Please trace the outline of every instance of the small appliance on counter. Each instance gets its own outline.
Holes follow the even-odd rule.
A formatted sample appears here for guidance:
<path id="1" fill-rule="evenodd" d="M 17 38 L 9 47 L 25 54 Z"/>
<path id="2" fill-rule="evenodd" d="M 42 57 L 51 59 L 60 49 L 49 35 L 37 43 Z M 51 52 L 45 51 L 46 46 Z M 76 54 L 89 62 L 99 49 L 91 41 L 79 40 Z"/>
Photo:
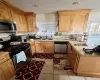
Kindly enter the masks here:
<path id="1" fill-rule="evenodd" d="M 85 51 L 85 53 L 90 54 L 94 53 L 92 52 L 99 53 L 100 53 L 100 45 L 98 45 L 98 46 L 92 49 L 87 49 L 83 48 L 83 51 Z"/>

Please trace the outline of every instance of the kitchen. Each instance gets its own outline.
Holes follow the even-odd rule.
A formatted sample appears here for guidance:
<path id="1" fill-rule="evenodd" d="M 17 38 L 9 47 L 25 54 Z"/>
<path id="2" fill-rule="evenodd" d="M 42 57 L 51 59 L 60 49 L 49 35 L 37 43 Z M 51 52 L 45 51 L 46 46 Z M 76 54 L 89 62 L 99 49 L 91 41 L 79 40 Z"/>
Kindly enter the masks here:
<path id="1" fill-rule="evenodd" d="M 59 1 L 55 7 L 55 5 L 57 1 L 55 0 L 53 5 L 51 0 L 50 5 L 46 0 L 46 2 L 43 6 L 43 2 L 31 1 L 32 0 L 27 1 L 19 0 L 1 0 L 0 3 L 0 80 L 99 80 L 100 78 L 100 69 L 99 67 L 100 63 L 99 58 L 100 48 L 99 43 L 100 45 L 100 29 L 99 24 L 100 26 L 99 17 L 100 13 L 97 9 L 97 13 L 94 8 L 90 6 L 85 6 L 87 7 L 83 8 L 79 5 L 82 4 L 82 1 L 75 1 L 67 2 L 72 5 L 69 5 L 65 6 L 65 1 Z M 57 7 L 60 3 L 64 5 L 64 7 L 59 6 Z M 51 6 L 56 8 L 50 8 L 47 6 Z M 96 2 L 90 2 L 92 3 L 90 4 L 94 3 Z"/>

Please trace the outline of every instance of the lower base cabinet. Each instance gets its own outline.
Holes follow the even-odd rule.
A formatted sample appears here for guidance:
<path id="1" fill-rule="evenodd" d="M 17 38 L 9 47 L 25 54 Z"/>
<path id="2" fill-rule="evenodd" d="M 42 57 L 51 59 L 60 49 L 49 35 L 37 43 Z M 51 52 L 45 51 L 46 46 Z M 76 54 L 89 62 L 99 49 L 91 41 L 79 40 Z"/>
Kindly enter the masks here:
<path id="1" fill-rule="evenodd" d="M 10 58 L 9 60 L 5 62 L 0 65 L 0 80 L 11 80 L 9 79 L 15 75 L 15 71 L 12 60 Z"/>
<path id="2" fill-rule="evenodd" d="M 35 41 L 36 53 L 54 53 L 54 42 L 52 41 Z"/>
<path id="3" fill-rule="evenodd" d="M 75 47 L 72 47 L 69 43 L 68 48 L 68 60 L 72 68 L 73 72 L 75 72 L 77 75 L 91 77 L 99 77 L 100 79 L 100 56 L 86 55 L 82 55 L 78 53 L 80 52 L 78 52 L 73 48 Z"/>
<path id="4" fill-rule="evenodd" d="M 30 45 L 32 54 L 33 56 L 35 53 L 35 42 L 34 41 L 30 41 Z"/>

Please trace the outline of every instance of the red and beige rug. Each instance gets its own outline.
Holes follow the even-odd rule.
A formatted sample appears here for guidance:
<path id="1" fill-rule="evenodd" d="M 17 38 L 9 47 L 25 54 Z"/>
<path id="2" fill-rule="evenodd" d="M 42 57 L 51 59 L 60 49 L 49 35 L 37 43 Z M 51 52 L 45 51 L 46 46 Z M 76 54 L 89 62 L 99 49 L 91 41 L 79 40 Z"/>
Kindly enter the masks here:
<path id="1" fill-rule="evenodd" d="M 43 54 L 39 53 L 35 53 L 33 57 L 34 58 L 47 59 L 53 59 L 54 58 L 54 54 L 50 53 L 46 54 L 48 53 L 44 54 L 46 53 Z"/>
<path id="2" fill-rule="evenodd" d="M 43 61 L 38 61 L 32 60 L 32 61 L 26 64 L 23 68 L 24 69 L 19 69 L 21 70 L 17 71 L 16 75 L 16 79 L 21 80 L 38 80 L 38 78 L 40 74 L 45 62 Z"/>

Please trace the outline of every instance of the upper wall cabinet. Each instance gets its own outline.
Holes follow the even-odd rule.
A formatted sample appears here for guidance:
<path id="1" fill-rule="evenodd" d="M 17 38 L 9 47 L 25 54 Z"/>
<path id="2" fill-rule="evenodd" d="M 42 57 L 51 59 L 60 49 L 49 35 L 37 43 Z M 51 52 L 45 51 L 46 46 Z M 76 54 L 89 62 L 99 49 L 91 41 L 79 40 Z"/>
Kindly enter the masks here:
<path id="1" fill-rule="evenodd" d="M 61 32 L 65 32 L 68 31 L 66 32 L 70 31 L 71 23 L 71 17 L 73 16 L 69 15 L 59 15 L 59 25 L 58 30 Z"/>
<path id="2" fill-rule="evenodd" d="M 0 19 L 6 20 L 10 20 L 11 21 L 12 20 L 9 8 L 1 2 L 0 3 Z"/>
<path id="3" fill-rule="evenodd" d="M 17 8 L 2 0 L 1 2 L 0 0 L 0 19 L 14 21 L 16 23 L 17 31 L 18 32 L 32 32 L 36 31 L 36 27 L 35 29 L 36 23 L 36 19 L 35 21 L 36 17 L 35 13 L 31 12 L 25 12 Z"/>
<path id="4" fill-rule="evenodd" d="M 11 13 L 13 21 L 16 23 L 17 28 L 17 32 L 27 32 L 27 25 L 26 27 L 27 23 L 26 25 L 26 19 L 23 12 L 19 11 L 20 10 L 11 9 Z"/>
<path id="5" fill-rule="evenodd" d="M 68 32 L 72 31 L 81 32 L 85 31 L 88 18 L 88 17 L 90 10 L 70 10 L 66 11 L 60 11 L 58 12 L 59 16 L 59 24 L 58 31 L 61 32 Z"/>
<path id="6" fill-rule="evenodd" d="M 35 32 L 36 30 L 36 14 L 35 14 L 32 12 L 27 12 L 26 14 L 25 12 L 27 22 L 28 32 Z"/>

